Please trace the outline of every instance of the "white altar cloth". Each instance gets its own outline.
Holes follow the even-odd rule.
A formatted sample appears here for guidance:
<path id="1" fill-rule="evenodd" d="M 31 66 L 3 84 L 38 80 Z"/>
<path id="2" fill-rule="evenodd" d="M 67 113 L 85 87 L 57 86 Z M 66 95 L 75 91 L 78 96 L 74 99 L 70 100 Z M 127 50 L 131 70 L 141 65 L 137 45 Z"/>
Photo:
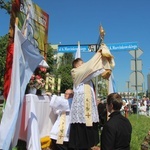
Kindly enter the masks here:
<path id="1" fill-rule="evenodd" d="M 50 96 L 39 96 L 32 94 L 27 94 L 25 96 L 22 113 L 22 117 L 21 122 L 19 139 L 26 141 L 27 145 L 27 150 L 41 150 L 41 147 L 40 138 L 51 135 L 50 134 L 50 131 L 54 122 L 56 119 L 56 115 L 54 115 L 49 105 L 50 101 Z"/>

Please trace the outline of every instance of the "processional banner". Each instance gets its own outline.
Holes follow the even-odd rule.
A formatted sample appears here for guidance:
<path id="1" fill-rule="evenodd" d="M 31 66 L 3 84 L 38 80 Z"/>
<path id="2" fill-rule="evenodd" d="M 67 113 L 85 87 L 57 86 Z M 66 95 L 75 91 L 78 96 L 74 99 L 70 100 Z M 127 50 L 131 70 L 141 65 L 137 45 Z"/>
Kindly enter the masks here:
<path id="1" fill-rule="evenodd" d="M 30 0 L 12 0 L 12 8 L 10 21 L 9 36 L 9 40 L 7 50 L 6 65 L 6 69 L 4 77 L 4 92 L 3 94 L 6 101 L 9 90 L 11 81 L 11 77 L 13 58 L 14 40 L 15 26 L 16 18 L 18 18 L 18 22 L 17 24 L 19 28 L 22 32 L 25 37 L 31 42 L 34 47 L 39 49 L 42 56 L 43 55 L 46 60 L 47 51 L 47 47 L 48 33 L 48 29 L 49 15 L 44 11 L 37 5 Z"/>
<path id="2" fill-rule="evenodd" d="M 39 49 L 41 54 L 45 57 L 46 57 L 47 49 L 46 49 L 48 41 L 48 31 L 49 15 L 44 11 L 36 4 L 34 3 L 30 0 L 13 0 L 12 9 L 11 20 L 10 24 L 10 28 L 14 28 L 15 20 L 17 16 L 18 18 L 18 26 L 19 28 L 22 32 L 33 45 Z"/>
<path id="3" fill-rule="evenodd" d="M 10 149 L 17 144 L 19 133 L 20 124 L 21 118 L 21 113 L 25 89 L 29 80 L 35 69 L 44 58 L 42 57 L 46 55 L 45 43 L 46 45 L 47 43 L 48 25 L 48 21 L 49 17 L 40 7 L 35 4 L 30 0 L 14 0 L 12 6 L 12 10 L 10 22 L 9 39 L 9 44 L 7 50 L 6 66 L 6 70 L 4 80 L 4 91 L 6 91 L 5 95 L 7 100 L 4 111 L 1 121 L 0 128 L 0 149 L 6 150 Z M 15 26 L 16 18 L 18 18 L 18 26 Z M 27 52 L 30 48 L 29 55 Z M 28 56 L 32 53 L 32 57 Z M 26 54 L 23 54 L 25 50 Z M 10 54 L 8 58 L 9 52 Z M 42 54 L 43 56 L 39 55 Z M 40 49 L 40 54 L 39 52 Z"/>

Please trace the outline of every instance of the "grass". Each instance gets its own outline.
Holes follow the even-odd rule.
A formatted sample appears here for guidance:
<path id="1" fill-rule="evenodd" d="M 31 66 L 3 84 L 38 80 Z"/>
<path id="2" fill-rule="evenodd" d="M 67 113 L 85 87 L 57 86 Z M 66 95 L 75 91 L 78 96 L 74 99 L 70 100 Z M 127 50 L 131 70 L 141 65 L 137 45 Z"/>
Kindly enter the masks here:
<path id="1" fill-rule="evenodd" d="M 131 146 L 131 150 L 141 150 L 141 145 L 145 137 L 148 133 L 149 130 L 150 132 L 150 117 L 140 115 L 132 114 L 130 115 L 129 115 L 128 119 L 129 119 L 132 125 L 132 136 L 130 146 Z M 1 115 L 2 115 L 1 111 L 1 107 L 0 110 L 0 121 L 1 119 Z M 16 150 L 18 149 L 14 149 L 12 150 Z"/>
<path id="2" fill-rule="evenodd" d="M 146 116 L 133 114 L 128 117 L 128 118 L 130 121 L 132 125 L 132 136 L 130 146 L 131 146 L 131 150 L 141 150 L 141 145 L 145 137 L 148 133 L 149 130 L 150 132 L 150 117 L 148 117 Z"/>

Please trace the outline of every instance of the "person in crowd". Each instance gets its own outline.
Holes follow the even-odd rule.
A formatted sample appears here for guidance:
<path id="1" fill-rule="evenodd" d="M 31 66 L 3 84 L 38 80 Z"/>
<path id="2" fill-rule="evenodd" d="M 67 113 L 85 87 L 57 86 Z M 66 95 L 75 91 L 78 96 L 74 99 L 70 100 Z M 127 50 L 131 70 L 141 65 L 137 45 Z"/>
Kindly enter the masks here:
<path id="1" fill-rule="evenodd" d="M 120 110 L 123 116 L 124 115 L 126 117 L 128 117 L 129 107 L 129 102 L 125 101 L 127 100 L 122 100 L 123 102 L 122 106 Z"/>
<path id="2" fill-rule="evenodd" d="M 102 99 L 98 105 L 98 109 L 99 119 L 99 124 L 101 131 L 103 127 L 107 120 L 107 116 L 106 103 L 105 104 L 104 99 L 102 102 Z"/>
<path id="3" fill-rule="evenodd" d="M 148 96 L 147 98 L 147 102 L 146 106 L 147 104 L 146 111 L 148 116 L 150 115 L 150 111 L 149 113 L 150 107 L 149 109 L 150 105 L 150 101 Z"/>
<path id="4" fill-rule="evenodd" d="M 56 120 L 50 132 L 50 137 L 52 141 L 52 146 L 51 146 L 53 150 L 72 150 L 68 148 L 69 139 L 70 121 L 70 111 L 73 95 L 73 90 L 71 89 L 69 89 L 65 91 L 64 98 L 60 96 L 53 95 L 51 101 L 50 100 L 50 105 L 55 113 L 58 115 Z"/>
<path id="5" fill-rule="evenodd" d="M 137 101 L 138 101 L 135 97 L 132 101 L 132 104 L 131 107 L 134 115 L 135 114 L 137 113 L 138 106 L 137 105 Z"/>
<path id="6" fill-rule="evenodd" d="M 117 93 L 112 93 L 107 96 L 107 102 L 106 107 L 108 112 L 110 113 L 109 118 L 109 119 L 105 124 L 102 131 L 101 136 L 101 150 L 130 150 L 130 144 L 132 131 L 132 127 L 131 124 L 128 119 L 121 114 L 120 110 L 122 106 L 123 102 L 122 101 L 122 97 Z"/>
<path id="7" fill-rule="evenodd" d="M 147 100 L 146 96 L 143 96 L 141 103 L 140 102 L 139 114 L 143 115 L 147 115 L 146 110 L 147 112 L 146 108 L 147 110 Z"/>
<path id="8" fill-rule="evenodd" d="M 107 53 L 109 49 L 105 46 L 107 45 L 102 45 L 98 51 L 96 53 L 88 62 L 84 63 L 82 59 L 80 58 L 75 59 L 72 63 L 73 70 L 72 68 L 71 73 L 73 80 L 73 84 L 74 95 L 72 103 L 71 112 L 71 122 L 69 140 L 69 146 L 74 149 L 83 150 L 88 150 L 95 146 L 99 143 L 99 127 L 98 129 L 99 122 L 99 118 L 97 106 L 96 101 L 96 96 L 94 91 L 94 87 L 92 82 L 92 78 L 97 76 L 101 74 L 102 78 L 108 79 L 111 73 L 111 64 L 113 67 L 113 56 L 109 53 Z"/>

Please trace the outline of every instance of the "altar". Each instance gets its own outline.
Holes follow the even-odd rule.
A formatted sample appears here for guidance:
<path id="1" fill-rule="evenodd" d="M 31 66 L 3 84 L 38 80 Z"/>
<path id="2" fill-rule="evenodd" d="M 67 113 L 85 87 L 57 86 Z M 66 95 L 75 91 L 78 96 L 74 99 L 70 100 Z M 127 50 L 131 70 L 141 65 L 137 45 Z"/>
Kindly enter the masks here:
<path id="1" fill-rule="evenodd" d="M 41 146 L 40 139 L 44 137 L 49 136 L 52 125 L 53 125 L 55 120 L 56 120 L 56 116 L 52 111 L 49 105 L 49 104 L 51 97 L 46 95 L 42 96 L 38 96 L 33 94 L 26 94 L 24 98 L 24 102 L 23 106 L 21 123 L 20 130 L 19 139 L 20 139 L 26 142 L 27 146 L 27 150 L 41 150 Z"/>

